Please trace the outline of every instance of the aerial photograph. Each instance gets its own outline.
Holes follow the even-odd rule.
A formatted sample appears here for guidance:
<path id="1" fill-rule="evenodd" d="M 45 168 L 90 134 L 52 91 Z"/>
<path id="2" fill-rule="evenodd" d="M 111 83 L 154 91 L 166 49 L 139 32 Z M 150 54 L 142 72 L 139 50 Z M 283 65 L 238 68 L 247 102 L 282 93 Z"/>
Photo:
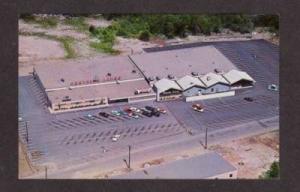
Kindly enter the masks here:
<path id="1" fill-rule="evenodd" d="M 217 179 L 278 179 L 280 171 L 279 160 L 279 17 L 274 15 L 212 14 L 23 14 L 19 16 L 18 37 L 19 46 L 18 61 L 18 149 L 18 169 L 19 179 Z"/>

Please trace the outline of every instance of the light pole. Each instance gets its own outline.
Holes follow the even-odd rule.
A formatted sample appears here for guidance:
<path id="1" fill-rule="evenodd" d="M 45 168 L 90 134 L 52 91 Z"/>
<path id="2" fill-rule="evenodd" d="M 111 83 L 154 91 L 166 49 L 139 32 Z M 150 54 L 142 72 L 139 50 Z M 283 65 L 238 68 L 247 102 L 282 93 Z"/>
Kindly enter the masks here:
<path id="1" fill-rule="evenodd" d="M 26 138 L 27 144 L 29 140 L 28 131 L 28 121 L 25 121 L 26 137 Z"/>
<path id="2" fill-rule="evenodd" d="M 45 166 L 45 179 L 47 179 L 47 166 Z"/>
<path id="3" fill-rule="evenodd" d="M 128 148 L 129 150 L 129 154 L 128 167 L 130 170 L 131 166 L 131 145 L 127 146 L 130 148 Z"/>
<path id="4" fill-rule="evenodd" d="M 128 169 L 130 169 L 131 165 L 130 166 L 131 162 L 131 145 L 128 145 L 128 153 L 129 151 L 128 156 L 128 163 L 126 159 L 123 159 L 123 160 L 125 163 Z"/>
<path id="5" fill-rule="evenodd" d="M 206 126 L 205 131 L 205 149 L 207 149 L 207 140 L 208 132 L 208 128 Z"/>

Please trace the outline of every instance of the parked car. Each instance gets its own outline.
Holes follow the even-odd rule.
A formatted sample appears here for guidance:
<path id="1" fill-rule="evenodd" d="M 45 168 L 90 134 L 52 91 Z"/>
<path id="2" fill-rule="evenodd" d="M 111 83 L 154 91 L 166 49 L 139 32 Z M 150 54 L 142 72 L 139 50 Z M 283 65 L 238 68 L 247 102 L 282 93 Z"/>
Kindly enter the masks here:
<path id="1" fill-rule="evenodd" d="M 137 113 L 133 112 L 132 115 L 133 118 L 138 119 L 139 117 L 139 115 Z"/>
<path id="2" fill-rule="evenodd" d="M 87 114 L 86 117 L 90 119 L 94 118 L 93 117 L 93 115 L 89 114 Z"/>
<path id="3" fill-rule="evenodd" d="M 251 102 L 255 100 L 251 97 L 246 97 L 243 99 L 249 102 Z"/>
<path id="4" fill-rule="evenodd" d="M 105 112 L 99 112 L 99 115 L 106 118 L 109 117 L 109 114 Z"/>
<path id="5" fill-rule="evenodd" d="M 118 116 L 122 115 L 121 114 L 119 111 L 113 110 L 112 109 L 111 114 Z"/>
<path id="6" fill-rule="evenodd" d="M 113 142 L 119 141 L 117 140 L 119 139 L 121 135 L 117 134 L 115 135 L 111 138 Z"/>
<path id="7" fill-rule="evenodd" d="M 122 110 L 128 114 L 132 113 L 133 111 L 129 108 L 124 108 L 126 109 Z"/>
<path id="8" fill-rule="evenodd" d="M 121 114 L 119 115 L 127 115 L 127 113 L 122 110 L 120 110 L 117 112 Z"/>
<path id="9" fill-rule="evenodd" d="M 129 109 L 134 112 L 140 113 L 142 111 L 138 108 L 134 107 L 130 107 Z"/>
<path id="10" fill-rule="evenodd" d="M 156 116 L 157 117 L 161 116 L 160 115 L 160 113 L 156 108 L 149 106 L 145 106 L 145 110 L 146 108 L 147 110 L 151 111 L 152 115 Z"/>
<path id="11" fill-rule="evenodd" d="M 198 112 L 203 112 L 204 110 L 203 106 L 199 104 L 193 104 L 192 106 L 193 110 L 197 111 Z"/>
<path id="12" fill-rule="evenodd" d="M 141 110 L 143 115 L 147 116 L 148 117 L 152 117 L 152 112 L 147 110 L 148 109 L 142 108 Z"/>
<path id="13" fill-rule="evenodd" d="M 270 84 L 269 86 L 268 84 L 268 89 L 272 91 L 278 91 L 279 90 L 278 86 L 274 84 Z"/>
<path id="14" fill-rule="evenodd" d="M 158 111 L 163 114 L 166 114 L 168 112 L 166 110 L 161 108 L 157 108 L 157 112 Z"/>

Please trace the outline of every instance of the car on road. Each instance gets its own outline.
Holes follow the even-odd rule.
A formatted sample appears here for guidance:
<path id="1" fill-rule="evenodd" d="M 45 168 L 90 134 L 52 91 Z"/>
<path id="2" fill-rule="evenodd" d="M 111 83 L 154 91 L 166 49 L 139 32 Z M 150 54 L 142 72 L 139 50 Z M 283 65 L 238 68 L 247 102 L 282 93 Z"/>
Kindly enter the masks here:
<path id="1" fill-rule="evenodd" d="M 112 114 L 118 116 L 122 115 L 121 114 L 120 112 L 116 110 L 112 110 L 111 113 Z"/>
<path id="2" fill-rule="evenodd" d="M 253 102 L 255 100 L 251 97 L 246 97 L 243 99 L 249 102 Z"/>
<path id="3" fill-rule="evenodd" d="M 22 121 L 24 119 L 22 117 L 18 117 L 18 121 Z"/>
<path id="4" fill-rule="evenodd" d="M 203 106 L 200 104 L 193 104 L 192 106 L 193 110 L 197 111 L 198 112 L 203 112 L 204 110 Z"/>
<path id="5" fill-rule="evenodd" d="M 99 115 L 106 118 L 109 117 L 109 114 L 105 112 L 99 112 Z"/>
<path id="6" fill-rule="evenodd" d="M 278 91 L 279 90 L 278 86 L 274 84 L 270 84 L 269 86 L 268 84 L 268 90 L 274 91 Z"/>

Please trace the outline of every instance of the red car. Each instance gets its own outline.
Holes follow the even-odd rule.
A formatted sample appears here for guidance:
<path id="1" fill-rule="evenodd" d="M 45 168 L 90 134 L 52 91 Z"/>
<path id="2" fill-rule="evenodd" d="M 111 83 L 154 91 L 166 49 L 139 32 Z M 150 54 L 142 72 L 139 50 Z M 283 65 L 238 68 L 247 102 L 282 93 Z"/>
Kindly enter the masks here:
<path id="1" fill-rule="evenodd" d="M 204 110 L 203 106 L 199 104 L 193 104 L 192 106 L 193 110 L 197 111 L 198 112 L 203 112 Z"/>

